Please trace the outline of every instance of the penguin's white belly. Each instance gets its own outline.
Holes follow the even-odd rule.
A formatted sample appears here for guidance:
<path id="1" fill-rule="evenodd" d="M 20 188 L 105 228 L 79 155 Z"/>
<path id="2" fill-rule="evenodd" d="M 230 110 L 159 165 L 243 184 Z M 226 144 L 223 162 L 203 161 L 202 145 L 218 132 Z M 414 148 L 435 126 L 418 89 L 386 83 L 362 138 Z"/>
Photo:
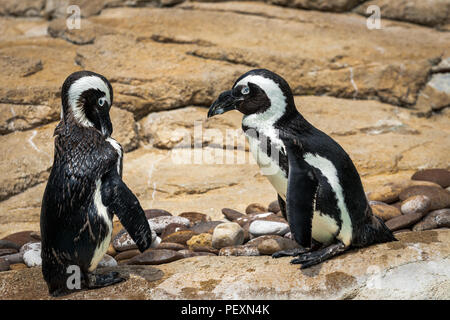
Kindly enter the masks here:
<path id="1" fill-rule="evenodd" d="M 110 244 L 112 232 L 112 222 L 108 215 L 107 209 L 104 205 L 101 198 L 101 181 L 100 179 L 96 181 L 96 189 L 94 195 L 94 202 L 97 212 L 98 218 L 103 220 L 106 224 L 108 229 L 107 232 L 107 236 L 100 242 L 96 248 L 90 264 L 89 271 L 95 270 L 99 262 L 100 262 L 107 251 Z"/>

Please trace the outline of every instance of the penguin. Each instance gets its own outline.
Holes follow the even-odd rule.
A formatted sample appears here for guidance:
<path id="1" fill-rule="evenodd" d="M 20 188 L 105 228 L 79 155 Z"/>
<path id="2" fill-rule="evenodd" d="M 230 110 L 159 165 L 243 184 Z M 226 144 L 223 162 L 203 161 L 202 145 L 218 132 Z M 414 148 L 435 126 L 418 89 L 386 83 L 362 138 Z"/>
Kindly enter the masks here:
<path id="1" fill-rule="evenodd" d="M 231 89 L 220 94 L 210 107 L 207 116 L 209 118 L 233 110 L 238 110 L 243 114 L 242 128 L 248 140 L 251 151 L 261 169 L 277 192 L 282 213 L 288 222 L 294 239 L 300 247 L 295 249 L 276 252 L 271 257 L 293 256 L 292 264 L 301 264 L 302 269 L 315 265 L 340 254 L 351 248 L 361 248 L 372 244 L 388 242 L 396 240 L 392 233 L 380 218 L 373 214 L 365 194 L 360 177 L 351 159 L 341 146 L 329 136 L 312 125 L 297 111 L 292 92 L 287 82 L 280 75 L 265 69 L 254 69 L 239 77 Z"/>
<path id="2" fill-rule="evenodd" d="M 69 278 L 73 273 L 73 266 L 77 266 L 80 274 L 80 289 L 89 289 L 107 286 L 123 281 L 117 272 L 113 272 L 100 275 L 93 272 L 109 247 L 113 228 L 112 220 L 115 213 L 141 252 L 150 247 L 152 240 L 150 227 L 138 200 L 122 179 L 123 150 L 120 144 L 111 137 L 113 129 L 109 114 L 113 99 L 112 86 L 104 76 L 90 71 L 78 71 L 68 76 L 62 86 L 61 93 L 62 106 L 61 119 L 54 132 L 55 139 L 54 160 L 42 200 L 40 223 L 42 242 L 42 272 L 51 295 L 58 296 L 70 293 L 67 283 Z"/>

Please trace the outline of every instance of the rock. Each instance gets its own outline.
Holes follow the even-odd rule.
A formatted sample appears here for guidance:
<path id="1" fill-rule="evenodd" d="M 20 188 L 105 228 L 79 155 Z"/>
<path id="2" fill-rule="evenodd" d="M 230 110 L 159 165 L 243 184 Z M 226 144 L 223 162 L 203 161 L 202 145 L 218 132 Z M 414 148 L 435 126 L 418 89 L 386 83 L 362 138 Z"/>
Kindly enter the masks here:
<path id="1" fill-rule="evenodd" d="M 237 218 L 237 219 L 232 222 L 238 223 L 241 227 L 242 227 L 252 221 L 251 217 L 247 215 L 245 215 L 245 216 Z"/>
<path id="2" fill-rule="evenodd" d="M 422 185 L 427 186 L 435 186 L 437 187 L 440 186 L 432 182 L 425 181 L 405 180 L 407 181 L 402 181 L 391 183 L 393 182 L 386 183 L 381 186 L 377 186 L 375 190 L 369 192 L 368 195 L 369 200 L 373 201 L 382 202 L 389 204 L 395 203 L 399 200 L 399 196 L 402 191 L 407 188 L 413 186 L 418 186 Z"/>
<path id="3" fill-rule="evenodd" d="M 415 225 L 412 230 L 415 231 L 421 231 L 434 229 L 444 227 L 450 228 L 450 209 L 446 208 L 447 209 L 441 209 L 433 211 L 427 214 L 424 219 Z"/>
<path id="4" fill-rule="evenodd" d="M 375 202 L 371 201 L 370 205 L 374 214 L 381 218 L 385 221 L 401 215 L 401 213 L 399 209 L 394 206 L 385 204 L 386 203 L 380 202 Z"/>
<path id="5" fill-rule="evenodd" d="M 410 214 L 405 215 L 401 215 L 397 217 L 391 219 L 385 222 L 386 226 L 392 231 L 394 231 L 407 228 L 413 225 L 422 219 L 426 213 L 427 212 L 422 212 L 418 211 Z"/>
<path id="6" fill-rule="evenodd" d="M 186 218 L 190 221 L 192 225 L 202 222 L 206 222 L 211 221 L 211 218 L 208 216 L 202 213 L 196 212 L 184 212 L 179 214 L 180 217 Z"/>
<path id="7" fill-rule="evenodd" d="M 130 250 L 123 251 L 119 253 L 114 257 L 116 261 L 120 262 L 120 261 L 124 260 L 128 260 L 142 253 L 138 250 L 136 249 L 132 249 Z"/>
<path id="8" fill-rule="evenodd" d="M 183 259 L 186 258 L 192 257 L 194 256 L 194 252 L 192 250 L 186 249 L 182 249 L 184 250 L 179 250 L 178 253 L 179 254 L 181 255 Z"/>
<path id="9" fill-rule="evenodd" d="M 289 239 L 294 240 L 293 235 L 291 232 L 289 232 L 285 234 L 284 237 Z"/>
<path id="10" fill-rule="evenodd" d="M 129 234 L 125 229 L 122 229 L 116 236 L 112 241 L 114 249 L 118 251 L 125 251 L 135 249 L 137 249 L 137 246 Z M 151 247 L 157 246 L 160 243 L 157 241 L 157 237 L 156 234 L 153 229 L 151 231 L 152 243 Z"/>
<path id="11" fill-rule="evenodd" d="M 165 210 L 161 209 L 146 209 L 148 210 L 144 210 L 145 214 L 147 219 L 151 219 L 162 216 L 171 216 L 173 215 L 169 212 Z"/>
<path id="12" fill-rule="evenodd" d="M 212 253 L 212 254 L 217 255 L 219 254 L 219 250 L 214 248 L 210 246 L 196 246 L 196 245 L 192 247 L 191 250 L 195 252 Z"/>
<path id="13" fill-rule="evenodd" d="M 271 221 L 258 220 L 254 221 L 250 224 L 249 231 L 253 236 L 257 237 L 263 235 L 268 235 L 272 234 L 277 235 L 281 235 L 281 236 L 289 232 L 289 225 L 286 223 Z"/>
<path id="14" fill-rule="evenodd" d="M 228 220 L 233 221 L 238 220 L 236 219 L 241 218 L 247 216 L 238 211 L 228 208 L 223 208 L 222 211 L 223 214 Z"/>
<path id="15" fill-rule="evenodd" d="M 158 247 L 154 249 L 164 249 L 175 250 L 175 251 L 187 249 L 186 246 L 178 243 L 177 243 L 164 242 L 160 243 Z"/>
<path id="16" fill-rule="evenodd" d="M 161 238 L 163 238 L 163 239 L 171 234 L 172 234 L 179 231 L 190 230 L 190 228 L 189 228 L 184 225 L 176 223 L 172 223 L 168 225 L 161 234 Z"/>
<path id="17" fill-rule="evenodd" d="M 12 249 L 19 250 L 21 246 L 11 241 L 5 240 L 0 240 L 0 249 Z"/>
<path id="18" fill-rule="evenodd" d="M 278 235 L 261 235 L 263 236 L 256 237 L 248 241 L 245 245 L 258 247 L 258 245 L 262 242 L 266 240 L 274 240 L 281 239 L 282 237 Z"/>
<path id="19" fill-rule="evenodd" d="M 20 247 L 27 243 L 32 242 L 39 242 L 39 239 L 36 239 L 36 236 L 35 236 L 33 231 L 23 231 L 12 234 L 11 234 L 1 240 L 4 240 L 12 242 L 20 246 Z"/>
<path id="20" fill-rule="evenodd" d="M 0 272 L 6 271 L 10 270 L 10 265 L 9 261 L 4 259 L 0 258 Z"/>
<path id="21" fill-rule="evenodd" d="M 186 227 L 190 227 L 190 221 L 189 219 L 177 216 L 161 216 L 153 218 L 152 218 L 148 220 L 149 223 L 152 230 L 154 230 L 157 234 L 161 234 L 168 225 L 173 223 L 180 224 Z"/>
<path id="22" fill-rule="evenodd" d="M 401 192 L 399 196 L 401 200 L 405 200 L 413 196 L 419 195 L 423 195 L 428 197 L 431 201 L 430 210 L 435 210 L 443 208 L 450 207 L 450 192 L 441 188 L 437 187 L 427 186 L 413 186 L 405 189 Z"/>
<path id="23" fill-rule="evenodd" d="M 40 16 L 45 5 L 45 0 L 30 0 L 18 1 L 4 0 L 0 5 L 0 15 L 7 15 L 16 16 L 29 17 Z"/>
<path id="24" fill-rule="evenodd" d="M 117 254 L 117 252 L 114 247 L 112 242 L 111 242 L 106 253 L 107 254 L 113 257 L 115 257 Z"/>
<path id="25" fill-rule="evenodd" d="M 411 230 L 409 229 L 400 229 L 393 232 L 394 235 L 401 233 L 407 232 L 411 232 Z"/>
<path id="26" fill-rule="evenodd" d="M 233 222 L 227 222 L 219 225 L 215 228 L 212 237 L 212 246 L 217 249 L 220 249 L 225 247 L 239 245 L 243 244 L 244 238 L 244 230 L 237 223 Z"/>
<path id="27" fill-rule="evenodd" d="M 23 253 L 19 253 L 21 252 L 9 255 L 3 256 L 2 255 L 1 260 L 3 260 L 8 261 L 10 264 L 23 263 Z"/>
<path id="28" fill-rule="evenodd" d="M 212 234 L 215 228 L 216 227 L 220 224 L 225 223 L 222 221 L 211 221 L 207 222 L 201 222 L 189 228 L 191 229 L 188 229 L 198 234 L 203 233 L 208 233 Z"/>
<path id="29" fill-rule="evenodd" d="M 425 215 L 429 210 L 431 203 L 431 201 L 429 197 L 422 195 L 417 195 L 408 198 L 402 202 L 401 208 L 401 212 L 406 215 L 414 213 L 419 212 L 423 213 Z"/>
<path id="30" fill-rule="evenodd" d="M 258 213 L 264 213 L 268 212 L 268 210 L 264 205 L 257 203 L 253 203 L 249 205 L 248 205 L 245 211 L 247 213 L 245 214 Z"/>
<path id="31" fill-rule="evenodd" d="M 260 254 L 257 247 L 256 246 L 240 245 L 239 246 L 227 247 L 222 248 L 219 252 L 219 256 L 259 256 Z"/>
<path id="32" fill-rule="evenodd" d="M 355 12 L 366 16 L 371 14 L 374 12 L 367 13 L 367 7 L 374 5 L 379 7 L 382 19 L 389 19 L 405 21 L 422 25 L 433 27 L 437 27 L 449 23 L 450 7 L 447 1 L 435 0 L 426 1 L 416 0 L 400 1 L 378 0 L 374 0 L 365 2 L 355 9 Z"/>
<path id="33" fill-rule="evenodd" d="M 442 109 L 450 105 L 450 73 L 436 73 L 438 74 L 433 74 L 431 78 L 428 82 L 425 87 L 420 93 L 417 100 L 416 104 L 414 108 L 419 111 L 419 113 L 426 115 L 430 115 L 432 111 L 437 111 Z M 447 182 L 448 178 L 449 173 L 447 173 Z"/>
<path id="34" fill-rule="evenodd" d="M 19 251 L 15 249 L 0 249 L 0 257 L 3 256 L 17 253 Z"/>
<path id="35" fill-rule="evenodd" d="M 112 257 L 106 254 L 105 254 L 101 261 L 99 263 L 97 267 L 99 268 L 110 267 L 114 267 L 118 265 L 116 259 Z"/>
<path id="36" fill-rule="evenodd" d="M 11 264 L 10 266 L 10 270 L 20 270 L 29 268 L 24 264 L 22 263 L 16 263 L 18 264 Z M 0 263 L 1 265 L 1 261 Z"/>
<path id="37" fill-rule="evenodd" d="M 143 253 L 130 259 L 127 264 L 132 265 L 157 265 L 171 262 L 183 258 L 179 252 L 172 250 L 162 249 L 158 250 L 154 249 L 149 249 Z"/>
<path id="38" fill-rule="evenodd" d="M 271 202 L 268 207 L 268 211 L 275 213 L 277 213 L 281 210 L 278 200 L 274 200 L 276 201 Z"/>
<path id="39" fill-rule="evenodd" d="M 190 249 L 193 250 L 193 248 L 198 247 L 211 247 L 212 245 L 212 235 L 208 233 L 201 233 L 203 234 L 196 235 L 192 237 L 186 242 Z"/>
<path id="40" fill-rule="evenodd" d="M 23 254 L 23 260 L 25 264 L 29 267 L 33 267 L 42 265 L 41 252 L 41 243 L 31 243 Z"/>
<path id="41" fill-rule="evenodd" d="M 287 250 L 301 247 L 293 240 L 292 240 L 285 238 L 280 238 L 276 239 L 268 239 L 261 242 L 257 247 L 260 254 L 269 255 L 271 255 L 276 252 L 283 250 Z"/>
<path id="42" fill-rule="evenodd" d="M 327 11 L 338 12 L 344 12 L 349 10 L 355 7 L 360 1 L 358 0 L 349 0 L 327 1 L 303 0 L 268 0 L 268 3 L 284 6 L 302 9 L 313 10 Z"/>
<path id="43" fill-rule="evenodd" d="M 423 169 L 425 170 L 416 171 L 418 172 L 414 173 L 411 179 L 416 180 L 420 180 L 433 182 L 440 185 L 441 187 L 445 188 L 449 186 L 450 186 L 450 171 L 446 169 Z"/>
<path id="44" fill-rule="evenodd" d="M 194 236 L 196 235 L 196 233 L 192 231 L 188 230 L 183 230 L 171 234 L 163 238 L 162 241 L 163 243 L 166 242 L 178 243 L 183 245 L 187 244 L 185 243 Z"/>

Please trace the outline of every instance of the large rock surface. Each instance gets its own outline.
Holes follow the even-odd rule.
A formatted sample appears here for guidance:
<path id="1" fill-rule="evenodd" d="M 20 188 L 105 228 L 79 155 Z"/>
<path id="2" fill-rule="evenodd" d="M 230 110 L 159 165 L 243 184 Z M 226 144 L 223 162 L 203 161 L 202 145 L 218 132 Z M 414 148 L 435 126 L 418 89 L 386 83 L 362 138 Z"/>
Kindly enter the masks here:
<path id="1" fill-rule="evenodd" d="M 276 259 L 266 256 L 255 257 L 205 256 L 189 258 L 162 265 L 155 268 L 148 266 L 122 266 L 105 269 L 118 271 L 129 279 L 125 282 L 111 287 L 96 290 L 76 292 L 63 299 L 254 299 L 446 299 L 450 299 L 450 229 L 398 234 L 400 241 L 373 246 L 359 250 L 353 250 L 341 256 L 305 270 L 300 270 L 298 265 L 291 265 L 289 257 Z M 50 299 L 40 268 L 27 269 L 0 273 L 0 296 L 4 299 Z"/>

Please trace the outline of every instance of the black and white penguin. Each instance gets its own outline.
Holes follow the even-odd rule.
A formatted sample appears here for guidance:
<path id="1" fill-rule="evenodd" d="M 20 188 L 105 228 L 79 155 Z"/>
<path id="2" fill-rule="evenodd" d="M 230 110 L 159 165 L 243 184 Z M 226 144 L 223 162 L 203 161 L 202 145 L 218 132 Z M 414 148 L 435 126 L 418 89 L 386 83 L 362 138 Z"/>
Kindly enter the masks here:
<path id="1" fill-rule="evenodd" d="M 42 242 L 42 271 L 49 288 L 49 293 L 55 296 L 68 293 L 67 280 L 71 274 L 68 270 L 68 266 L 78 266 L 81 273 L 80 283 L 86 288 L 97 288 L 117 283 L 123 280 L 114 272 L 102 275 L 92 274 L 109 247 L 113 227 L 111 222 L 115 213 L 141 251 L 150 247 L 152 239 L 150 227 L 138 200 L 122 180 L 122 149 L 119 143 L 112 138 L 112 125 L 109 114 L 113 98 L 112 86 L 104 76 L 88 71 L 82 71 L 71 74 L 65 81 L 61 90 L 62 106 L 61 120 L 55 130 L 55 142 L 54 161 L 43 198 L 40 218 Z"/>
<path id="2" fill-rule="evenodd" d="M 296 109 L 292 92 L 287 82 L 277 74 L 265 69 L 256 69 L 246 73 L 237 80 L 231 90 L 222 93 L 209 109 L 208 118 L 235 109 L 243 113 L 242 127 L 248 139 L 251 151 L 260 167 L 278 193 L 278 198 L 283 214 L 288 221 L 294 239 L 302 248 L 274 253 L 273 257 L 290 256 L 299 256 L 290 262 L 305 268 L 314 265 L 339 254 L 352 247 L 360 247 L 396 240 L 392 233 L 378 217 L 373 214 L 366 198 L 359 175 L 351 159 L 341 146 L 330 137 L 310 124 Z"/>

